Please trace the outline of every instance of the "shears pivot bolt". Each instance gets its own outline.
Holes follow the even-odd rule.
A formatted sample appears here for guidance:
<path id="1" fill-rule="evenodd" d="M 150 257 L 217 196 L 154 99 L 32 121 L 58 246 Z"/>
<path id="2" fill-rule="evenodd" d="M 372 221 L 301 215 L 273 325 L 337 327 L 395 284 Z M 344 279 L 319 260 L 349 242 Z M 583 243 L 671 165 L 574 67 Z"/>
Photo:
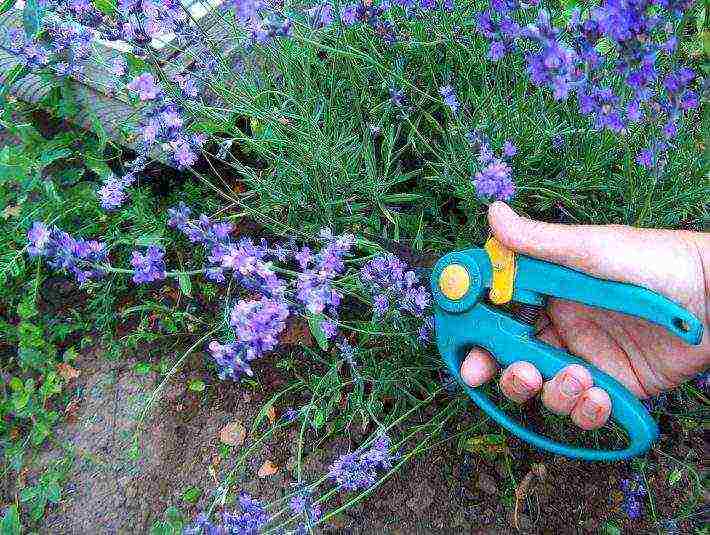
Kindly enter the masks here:
<path id="1" fill-rule="evenodd" d="M 461 299 L 468 293 L 471 283 L 469 272 L 463 265 L 454 263 L 447 266 L 442 270 L 439 280 L 439 287 L 443 295 L 452 301 L 456 301 Z"/>

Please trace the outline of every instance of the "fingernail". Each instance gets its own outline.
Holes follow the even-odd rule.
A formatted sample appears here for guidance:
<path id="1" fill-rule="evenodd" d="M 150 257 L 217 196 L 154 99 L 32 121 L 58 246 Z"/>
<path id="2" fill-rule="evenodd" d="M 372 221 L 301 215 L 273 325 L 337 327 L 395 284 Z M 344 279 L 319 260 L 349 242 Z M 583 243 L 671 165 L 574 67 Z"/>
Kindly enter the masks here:
<path id="1" fill-rule="evenodd" d="M 560 387 L 561 392 L 566 395 L 571 397 L 576 396 L 580 394 L 582 390 L 582 386 L 580 382 L 573 375 L 566 374 L 563 378 Z"/>
<path id="2" fill-rule="evenodd" d="M 514 376 L 512 383 L 513 389 L 516 393 L 525 395 L 529 393 L 534 390 L 534 386 L 530 385 L 523 380 L 519 376 Z"/>
<path id="3" fill-rule="evenodd" d="M 583 401 L 581 410 L 582 414 L 587 418 L 593 421 L 596 421 L 601 410 L 602 410 L 600 406 L 596 403 L 587 399 Z"/>

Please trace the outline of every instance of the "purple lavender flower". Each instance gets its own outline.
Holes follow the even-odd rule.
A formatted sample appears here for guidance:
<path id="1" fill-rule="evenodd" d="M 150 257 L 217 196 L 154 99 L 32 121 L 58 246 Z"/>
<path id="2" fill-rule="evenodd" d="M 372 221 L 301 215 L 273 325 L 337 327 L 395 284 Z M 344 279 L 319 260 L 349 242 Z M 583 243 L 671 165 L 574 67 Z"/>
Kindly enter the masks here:
<path id="1" fill-rule="evenodd" d="M 156 85 L 154 76 L 150 73 L 143 73 L 136 77 L 130 82 L 126 86 L 130 91 L 136 93 L 141 101 L 149 101 L 157 98 L 161 91 L 160 87 Z"/>
<path id="2" fill-rule="evenodd" d="M 515 50 L 515 41 L 520 35 L 520 25 L 507 15 L 507 11 L 501 10 L 494 7 L 494 12 L 498 14 L 495 21 L 494 16 L 489 10 L 481 12 L 476 15 L 476 31 L 484 37 L 490 42 L 489 52 L 487 57 L 492 61 L 498 61 Z"/>
<path id="3" fill-rule="evenodd" d="M 180 170 L 195 164 L 198 158 L 197 154 L 193 150 L 190 144 L 186 140 L 173 141 L 170 146 L 172 150 L 171 157 Z"/>
<path id="4" fill-rule="evenodd" d="M 363 490 L 370 487 L 376 482 L 378 471 L 391 469 L 396 456 L 390 452 L 390 438 L 384 434 L 377 438 L 368 450 L 359 450 L 353 453 L 343 455 L 332 464 L 329 471 L 329 476 L 341 489 L 349 491 Z"/>
<path id="5" fill-rule="evenodd" d="M 182 535 L 224 535 L 222 529 L 210 521 L 208 516 L 202 512 L 197 515 L 194 522 L 183 528 Z"/>
<path id="6" fill-rule="evenodd" d="M 321 322 L 321 329 L 326 339 L 330 340 L 336 335 L 338 331 L 336 322 L 330 319 L 326 319 Z"/>
<path id="7" fill-rule="evenodd" d="M 641 474 L 636 474 L 633 478 L 622 480 L 621 487 L 624 497 L 623 507 L 629 518 L 634 519 L 640 518 L 643 514 L 644 510 L 643 500 L 647 494 L 645 483 Z"/>
<path id="8" fill-rule="evenodd" d="M 320 29 L 330 25 L 334 20 L 333 8 L 330 3 L 324 2 L 314 6 L 311 8 L 306 10 L 306 13 L 312 25 L 315 29 Z"/>
<path id="9" fill-rule="evenodd" d="M 133 281 L 138 284 L 164 280 L 166 276 L 164 258 L 164 250 L 158 246 L 152 245 L 147 248 L 145 254 L 142 254 L 138 251 L 133 251 L 131 260 L 131 264 L 134 269 Z"/>
<path id="10" fill-rule="evenodd" d="M 694 380 L 696 387 L 702 391 L 706 392 L 710 391 L 710 371 L 706 371 L 697 375 Z"/>
<path id="11" fill-rule="evenodd" d="M 510 140 L 506 140 L 503 146 L 502 153 L 504 158 L 511 158 L 517 154 L 517 147 Z"/>
<path id="12" fill-rule="evenodd" d="M 127 65 L 125 59 L 122 57 L 116 57 L 110 62 L 109 67 L 109 72 L 117 77 L 123 77 L 126 73 Z"/>
<path id="13" fill-rule="evenodd" d="M 341 12 L 340 18 L 342 23 L 346 26 L 352 26 L 357 22 L 358 18 L 358 4 L 349 4 L 344 6 Z"/>
<path id="14" fill-rule="evenodd" d="M 545 10 L 540 10 L 536 23 L 530 25 L 523 31 L 522 35 L 536 42 L 541 46 L 542 50 L 538 52 L 530 52 L 526 54 L 527 68 L 531 81 L 538 86 L 546 86 L 553 91 L 553 97 L 557 100 L 566 100 L 573 86 L 578 82 L 580 76 L 576 68 L 577 56 L 573 50 L 565 46 L 559 39 L 559 30 L 551 25 L 549 14 Z"/>
<path id="15" fill-rule="evenodd" d="M 243 23 L 247 23 L 251 20 L 259 18 L 259 11 L 265 9 L 267 6 L 263 0 L 229 0 L 226 4 L 232 8 L 237 19 Z"/>
<path id="16" fill-rule="evenodd" d="M 477 193 L 480 197 L 497 199 L 498 200 L 508 200 L 514 196 L 515 192 L 515 186 L 512 180 L 512 170 L 507 163 L 499 160 L 495 160 L 480 171 L 476 173 L 473 179 Z"/>
<path id="17" fill-rule="evenodd" d="M 558 134 L 553 137 L 551 141 L 553 149 L 560 151 L 564 149 L 566 144 L 564 137 L 564 136 Z"/>
<path id="18" fill-rule="evenodd" d="M 645 148 L 640 151 L 636 158 L 635 162 L 648 170 L 661 170 L 665 165 L 668 148 L 668 144 L 660 140 L 656 140 L 650 144 L 650 146 Z"/>
<path id="19" fill-rule="evenodd" d="M 434 333 L 434 317 L 429 315 L 424 321 L 420 327 L 418 333 L 418 340 L 424 344 L 431 342 L 433 331 Z"/>
<path id="20" fill-rule="evenodd" d="M 348 363 L 351 368 L 356 368 L 357 366 L 356 360 L 355 356 L 356 350 L 346 339 L 343 339 L 338 346 L 340 352 L 340 356 Z"/>
<path id="21" fill-rule="evenodd" d="M 284 413 L 282 417 L 285 423 L 290 423 L 294 421 L 298 418 L 300 412 L 292 408 L 288 408 Z"/>
<path id="22" fill-rule="evenodd" d="M 223 521 L 222 529 L 224 533 L 246 535 L 257 535 L 264 526 L 268 523 L 270 519 L 265 507 L 261 502 L 253 499 L 249 494 L 242 492 L 239 497 L 240 512 L 224 512 L 222 517 Z"/>
<path id="23" fill-rule="evenodd" d="M 124 189 L 134 183 L 136 179 L 136 174 L 129 172 L 121 178 L 119 178 L 112 174 L 106 180 L 101 188 L 97 192 L 102 208 L 110 210 L 117 208 L 124 204 L 128 196 Z"/>
<path id="24" fill-rule="evenodd" d="M 45 254 L 50 240 L 51 231 L 43 222 L 35 221 L 28 232 L 28 254 L 32 257 L 41 256 Z"/>
<path id="25" fill-rule="evenodd" d="M 460 105 L 455 92 L 451 85 L 446 85 L 439 88 L 439 93 L 443 98 L 445 103 L 449 108 L 454 115 L 458 112 Z"/>
<path id="26" fill-rule="evenodd" d="M 104 272 L 100 265 L 106 261 L 107 255 L 104 243 L 93 240 L 86 240 L 73 237 L 67 233 L 55 227 L 51 229 L 41 222 L 34 222 L 28 233 L 28 254 L 32 257 L 44 257 L 52 268 L 67 272 L 75 277 L 80 284 L 103 277 Z"/>
<path id="27" fill-rule="evenodd" d="M 253 376 L 250 362 L 273 350 L 278 343 L 278 335 L 285 329 L 285 321 L 289 314 L 288 306 L 284 300 L 263 297 L 259 300 L 239 300 L 232 310 L 230 316 L 230 324 L 234 331 L 235 342 L 223 345 L 216 341 L 209 343 L 209 349 L 219 368 L 219 376 L 223 379 L 227 377 L 237 380 L 243 374 Z"/>
<path id="28" fill-rule="evenodd" d="M 578 94 L 578 99 L 580 111 L 586 115 L 590 114 L 594 117 L 595 123 L 595 127 L 599 130 L 607 129 L 613 132 L 618 133 L 624 129 L 624 125 L 619 107 L 620 100 L 610 87 L 591 87 L 586 89 L 581 89 Z"/>
<path id="29" fill-rule="evenodd" d="M 407 313 L 417 318 L 422 318 L 431 305 L 431 298 L 427 287 L 420 284 L 418 277 L 413 271 L 409 270 L 404 262 L 392 254 L 388 254 L 374 258 L 360 269 L 360 279 L 373 297 L 375 315 L 379 316 L 385 314 L 393 304 L 400 313 Z"/>
<path id="30" fill-rule="evenodd" d="M 167 212 L 169 217 L 167 224 L 171 227 L 176 227 L 184 232 L 188 227 L 188 219 L 191 213 L 190 209 L 184 202 L 180 202 L 177 206 L 168 209 Z"/>
<path id="31" fill-rule="evenodd" d="M 306 535 L 312 532 L 315 523 L 320 519 L 322 512 L 321 507 L 314 503 L 310 491 L 304 488 L 292 497 L 289 503 L 292 512 L 303 519 L 296 528 L 295 533 L 298 535 Z"/>
<path id="32" fill-rule="evenodd" d="M 333 281 L 345 268 L 344 259 L 354 244 L 354 236 L 348 235 L 333 237 L 331 231 L 321 232 L 327 242 L 316 255 L 312 255 L 310 251 L 306 248 L 301 249 L 295 256 L 302 270 L 297 279 L 296 286 L 296 299 L 305 306 L 307 310 L 313 314 L 323 313 L 327 309 L 332 316 L 336 315 L 342 296 L 333 286 Z"/>

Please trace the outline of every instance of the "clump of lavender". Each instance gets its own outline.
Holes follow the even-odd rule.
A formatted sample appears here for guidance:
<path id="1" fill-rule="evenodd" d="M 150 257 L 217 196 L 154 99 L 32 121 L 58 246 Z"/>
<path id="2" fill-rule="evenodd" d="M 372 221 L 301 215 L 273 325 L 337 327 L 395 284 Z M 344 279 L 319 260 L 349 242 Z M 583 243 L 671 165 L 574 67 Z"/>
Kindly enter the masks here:
<path id="1" fill-rule="evenodd" d="M 106 246 L 101 242 L 94 240 L 86 240 L 74 237 L 56 227 L 50 228 L 42 222 L 34 222 L 28 233 L 28 254 L 32 257 L 45 257 L 49 265 L 53 268 L 70 273 L 80 284 L 103 277 L 105 273 L 99 266 L 107 260 Z"/>
<path id="2" fill-rule="evenodd" d="M 230 325 L 233 329 L 235 341 L 231 343 L 223 344 L 213 340 L 209 345 L 209 350 L 217 364 L 220 378 L 224 379 L 228 377 L 237 381 L 243 374 L 254 376 L 249 363 L 275 348 L 278 343 L 278 337 L 285 327 L 285 321 L 289 315 L 289 308 L 285 301 L 278 299 L 271 299 L 263 297 L 258 300 L 239 300 L 230 313 Z"/>
<path id="3" fill-rule="evenodd" d="M 360 271 L 360 278 L 373 299 L 373 308 L 376 316 L 382 316 L 392 309 L 409 314 L 417 318 L 424 318 L 431 306 L 431 298 L 428 288 L 420 283 L 419 279 L 414 271 L 410 270 L 404 262 L 392 254 L 387 254 L 373 259 L 363 266 Z"/>
<path id="4" fill-rule="evenodd" d="M 378 471 L 390 469 L 397 456 L 390 452 L 390 438 L 384 434 L 377 438 L 369 449 L 346 454 L 337 459 L 330 467 L 329 476 L 339 488 L 349 491 L 363 490 L 369 488 L 377 481 Z"/>
<path id="5" fill-rule="evenodd" d="M 622 480 L 621 487 L 624 497 L 623 508 L 630 519 L 638 519 L 643 515 L 644 509 L 643 501 L 647 494 L 647 490 L 643 478 L 642 474 L 636 474 L 633 478 Z"/>
<path id="6" fill-rule="evenodd" d="M 158 246 L 152 245 L 147 248 L 145 253 L 143 254 L 138 251 L 133 251 L 131 260 L 131 264 L 134 269 L 132 280 L 138 284 L 164 280 L 166 276 L 166 270 L 164 260 L 164 250 Z"/>
<path id="7" fill-rule="evenodd" d="M 491 9 L 477 14 L 477 31 L 490 42 L 489 59 L 496 61 L 524 45 L 528 73 L 533 84 L 551 89 L 554 99 L 565 100 L 576 91 L 580 112 L 591 117 L 596 129 L 622 133 L 626 132 L 630 123 L 645 123 L 651 128 L 658 128 L 657 138 L 635 158 L 638 164 L 650 170 L 663 168 L 671 140 L 677 136 L 678 123 L 686 112 L 699 106 L 699 95 L 690 87 L 696 74 L 686 67 L 675 68 L 664 77 L 660 72 L 662 64 L 676 64 L 662 60 L 663 56 L 671 56 L 678 46 L 671 21 L 681 17 L 694 4 L 693 0 L 674 1 L 656 0 L 605 0 L 582 16 L 579 11 L 573 12 L 564 37 L 562 30 L 552 25 L 549 14 L 543 10 L 539 12 L 537 20 L 521 29 L 512 17 L 516 12 L 538 2 L 521 3 L 516 0 L 491 0 Z M 492 190 L 495 183 L 506 178 L 507 168 L 496 164 L 488 174 L 482 173 L 484 189 Z M 614 54 L 604 55 L 597 49 L 601 41 L 613 47 Z M 620 74 L 626 85 L 612 90 L 612 80 Z"/>

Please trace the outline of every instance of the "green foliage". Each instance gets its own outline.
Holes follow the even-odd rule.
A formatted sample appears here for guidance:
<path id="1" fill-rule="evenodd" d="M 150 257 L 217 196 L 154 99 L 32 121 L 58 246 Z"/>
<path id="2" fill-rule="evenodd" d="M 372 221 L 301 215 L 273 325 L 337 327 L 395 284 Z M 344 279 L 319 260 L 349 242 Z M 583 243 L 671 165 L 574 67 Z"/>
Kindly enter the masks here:
<path id="1" fill-rule="evenodd" d="M 665 175 L 654 178 L 634 165 L 630 149 L 644 146 L 648 135 L 632 129 L 621 138 L 595 133 L 570 103 L 559 103 L 515 73 L 523 69 L 519 58 L 495 65 L 485 61 L 484 43 L 471 35 L 470 9 L 457 21 L 450 17 L 414 18 L 406 23 L 412 39 L 388 48 L 368 31 L 326 31 L 316 40 L 298 23 L 293 37 L 256 50 L 242 78 L 211 78 L 208 89 L 228 104 L 190 106 L 191 129 L 232 141 L 236 157 L 197 172 L 158 194 L 144 181 L 131 189 L 131 200 L 119 211 L 109 213 L 99 208 L 94 190 L 124 161 L 97 117 L 91 119 L 93 135 L 72 130 L 63 122 L 80 112 L 71 83 L 55 81 L 42 105 L 50 123 L 61 124 L 54 135 L 45 135 L 30 116 L 9 116 L 21 106 L 8 104 L 6 88 L 27 73 L 22 67 L 11 70 L 1 91 L 2 125 L 14 139 L 0 148 L 0 355 L 4 382 L 0 385 L 0 441 L 9 473 L 19 475 L 36 451 L 51 442 L 70 395 L 57 366 L 75 359 L 78 345 L 66 341 L 81 333 L 98 333 L 107 359 L 122 359 L 127 353 L 141 360 L 132 367 L 136 375 L 158 374 L 166 382 L 186 360 L 173 358 L 200 337 L 226 325 L 210 304 L 226 304 L 239 296 L 233 284 L 226 289 L 185 274 L 164 289 L 131 287 L 126 276 L 108 276 L 106 281 L 76 290 L 86 299 L 78 306 L 52 302 L 43 295 L 54 274 L 25 254 L 27 230 L 35 219 L 55 224 L 74 234 L 104 239 L 117 266 L 125 263 L 132 248 L 163 244 L 173 265 L 201 265 L 205 253 L 165 227 L 165 208 L 180 200 L 195 209 L 240 223 L 256 221 L 261 227 L 254 234 L 311 239 L 323 226 L 410 243 L 414 250 L 436 254 L 482 242 L 486 235 L 485 202 L 476 198 L 470 179 L 476 160 L 465 134 L 474 127 L 486 131 L 496 147 L 510 137 L 519 147 L 513 166 L 519 189 L 513 206 L 530 216 L 586 223 L 626 223 L 644 226 L 701 227 L 706 218 L 707 180 L 698 153 L 703 128 L 693 114 L 685 125 Z M 238 452 L 220 444 L 222 457 L 239 455 L 238 468 L 260 443 L 258 432 L 268 421 L 266 437 L 285 424 L 266 411 L 292 403 L 299 409 L 296 473 L 300 474 L 303 457 L 318 451 L 326 439 L 379 429 L 406 428 L 400 446 L 414 445 L 405 457 L 421 453 L 443 437 L 451 422 L 462 422 L 453 437 L 459 451 L 489 461 L 510 459 L 507 439 L 497 428 L 481 426 L 481 419 L 465 420 L 471 408 L 453 395 L 441 401 L 441 364 L 435 349 L 418 345 L 414 325 L 403 317 L 374 318 L 362 313 L 367 300 L 352 274 L 360 266 L 361 258 L 348 263 L 349 273 L 337 286 L 352 306 L 338 321 L 357 350 L 351 363 L 323 333 L 324 315 L 307 314 L 301 337 L 277 355 L 276 371 L 288 384 L 268 400 L 249 434 L 255 445 Z M 3 533 L 20 533 L 20 519 L 38 522 L 48 504 L 61 500 L 65 467 L 52 467 L 28 487 L 16 477 L 20 508 L 10 506 L 0 524 Z M 707 7 L 696 12 L 695 32 L 680 49 L 691 62 L 708 42 Z M 149 531 L 156 535 L 180 534 L 186 521 L 173 507 Z M 467 112 L 452 117 L 441 104 L 438 87 L 453 83 Z M 37 33 L 42 15 L 37 0 L 27 1 L 23 20 L 28 35 Z M 210 380 L 186 379 L 188 394 L 206 402 L 216 389 Z M 168 79 L 162 67 L 129 55 L 130 74 L 152 69 Z M 403 89 L 408 99 L 406 110 L 390 104 L 389 88 Z M 181 495 L 187 505 L 203 500 L 203 489 L 189 486 Z M 360 239 L 358 251 L 363 257 L 380 253 L 381 247 Z M 260 390 L 268 383 L 259 376 L 244 380 L 238 388 Z M 125 456 L 136 461 L 143 453 L 138 435 Z M 115 12 L 115 0 L 93 0 L 102 13 Z M 232 501 L 235 479 L 227 479 L 223 504 Z M 559 17 L 568 17 L 577 2 L 565 1 Z M 683 473 L 677 469 L 668 476 L 669 485 L 678 485 Z M 620 533 L 614 522 L 606 524 L 602 533 Z M 567 143 L 562 152 L 552 146 L 557 136 Z M 510 488 L 502 499 L 509 505 L 515 500 Z M 10 2 L 0 2 L 0 14 Z"/>

